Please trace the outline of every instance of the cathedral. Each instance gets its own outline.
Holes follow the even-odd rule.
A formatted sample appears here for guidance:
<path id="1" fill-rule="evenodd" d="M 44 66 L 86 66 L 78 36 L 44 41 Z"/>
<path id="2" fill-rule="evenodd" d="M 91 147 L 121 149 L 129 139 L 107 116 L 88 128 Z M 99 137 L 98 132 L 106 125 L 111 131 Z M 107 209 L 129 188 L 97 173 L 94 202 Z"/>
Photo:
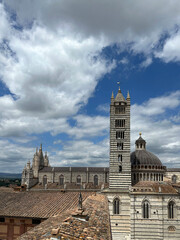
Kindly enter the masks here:
<path id="1" fill-rule="evenodd" d="M 32 163 L 28 162 L 23 171 L 22 176 L 22 185 L 26 186 L 27 190 L 36 189 L 48 190 L 53 189 L 61 189 L 69 191 L 81 189 L 81 191 L 95 191 L 106 196 L 108 200 L 111 235 L 113 240 L 141 240 L 149 239 L 174 240 L 180 239 L 180 169 L 176 168 L 166 168 L 158 157 L 146 149 L 146 142 L 140 133 L 135 143 L 135 151 L 130 153 L 130 114 L 131 106 L 129 92 L 125 99 L 119 87 L 116 97 L 112 92 L 110 107 L 110 153 L 109 168 L 105 167 L 52 167 L 50 165 L 47 153 L 43 154 L 42 145 L 35 152 Z"/>

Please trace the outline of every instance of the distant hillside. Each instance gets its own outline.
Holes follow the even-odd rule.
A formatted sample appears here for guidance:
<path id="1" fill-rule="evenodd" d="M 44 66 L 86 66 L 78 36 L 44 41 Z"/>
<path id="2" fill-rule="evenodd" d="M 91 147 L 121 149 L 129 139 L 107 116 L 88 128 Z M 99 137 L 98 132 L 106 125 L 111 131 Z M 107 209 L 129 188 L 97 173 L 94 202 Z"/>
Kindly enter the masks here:
<path id="1" fill-rule="evenodd" d="M 21 174 L 7 173 L 0 173 L 0 178 L 21 178 Z"/>

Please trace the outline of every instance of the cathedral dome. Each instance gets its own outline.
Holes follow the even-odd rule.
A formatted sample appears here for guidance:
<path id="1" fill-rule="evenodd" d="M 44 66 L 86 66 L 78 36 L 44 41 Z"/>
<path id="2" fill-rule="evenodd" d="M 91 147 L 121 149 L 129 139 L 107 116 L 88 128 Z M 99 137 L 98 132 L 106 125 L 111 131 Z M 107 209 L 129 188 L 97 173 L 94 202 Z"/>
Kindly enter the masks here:
<path id="1" fill-rule="evenodd" d="M 163 166 L 161 162 L 158 157 L 144 149 L 145 150 L 137 150 L 131 153 L 131 165 L 133 166 L 137 165 L 158 166 Z"/>
<path id="2" fill-rule="evenodd" d="M 136 149 L 135 151 L 131 153 L 131 165 L 134 166 L 139 165 L 153 166 L 157 166 L 161 167 L 163 166 L 161 162 L 157 156 L 156 156 L 152 153 L 146 150 L 146 142 L 141 136 L 141 132 L 140 135 L 138 139 L 137 139 L 135 143 L 136 147 Z"/>

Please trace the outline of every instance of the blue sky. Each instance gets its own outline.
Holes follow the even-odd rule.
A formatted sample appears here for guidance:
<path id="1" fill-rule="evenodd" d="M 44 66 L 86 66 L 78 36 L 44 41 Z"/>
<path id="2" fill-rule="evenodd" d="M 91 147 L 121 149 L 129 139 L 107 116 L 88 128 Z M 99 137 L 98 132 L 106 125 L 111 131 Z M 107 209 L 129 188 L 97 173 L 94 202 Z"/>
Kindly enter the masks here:
<path id="1" fill-rule="evenodd" d="M 118 81 L 125 97 L 129 89 L 131 98 L 131 150 L 134 151 L 134 143 L 140 131 L 147 142 L 147 149 L 157 155 L 166 166 L 180 167 L 180 34 L 179 28 L 180 24 L 180 2 L 176 0 L 172 1 L 166 0 L 155 1 L 133 0 L 126 1 L 112 0 L 110 5 L 108 0 L 89 1 L 79 0 L 66 0 L 12 1 L 0 1 L 0 152 L 0 172 L 21 172 L 27 161 L 32 159 L 36 147 L 43 143 L 43 151 L 48 151 L 51 166 L 108 166 L 109 156 L 109 104 L 112 91 L 116 94 L 118 90 Z"/>

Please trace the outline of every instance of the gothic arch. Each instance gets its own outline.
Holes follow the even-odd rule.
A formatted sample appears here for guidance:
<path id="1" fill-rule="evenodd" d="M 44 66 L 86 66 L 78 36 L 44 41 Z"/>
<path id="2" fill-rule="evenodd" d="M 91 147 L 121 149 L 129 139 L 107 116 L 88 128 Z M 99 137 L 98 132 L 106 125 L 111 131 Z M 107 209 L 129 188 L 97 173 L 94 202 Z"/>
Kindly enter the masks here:
<path id="1" fill-rule="evenodd" d="M 176 209 L 177 211 L 176 207 L 176 203 L 174 199 L 170 199 L 168 202 L 167 208 L 168 212 L 168 217 L 169 219 L 173 219 L 176 218 Z"/>
<path id="2" fill-rule="evenodd" d="M 113 200 L 113 214 L 116 214 L 114 215 L 120 214 L 120 201 L 119 197 L 115 197 Z"/>
<path id="3" fill-rule="evenodd" d="M 147 198 L 143 198 L 145 199 L 143 200 L 141 205 L 142 211 L 142 217 L 145 219 L 149 219 L 150 217 L 150 211 L 151 207 L 150 202 Z"/>

